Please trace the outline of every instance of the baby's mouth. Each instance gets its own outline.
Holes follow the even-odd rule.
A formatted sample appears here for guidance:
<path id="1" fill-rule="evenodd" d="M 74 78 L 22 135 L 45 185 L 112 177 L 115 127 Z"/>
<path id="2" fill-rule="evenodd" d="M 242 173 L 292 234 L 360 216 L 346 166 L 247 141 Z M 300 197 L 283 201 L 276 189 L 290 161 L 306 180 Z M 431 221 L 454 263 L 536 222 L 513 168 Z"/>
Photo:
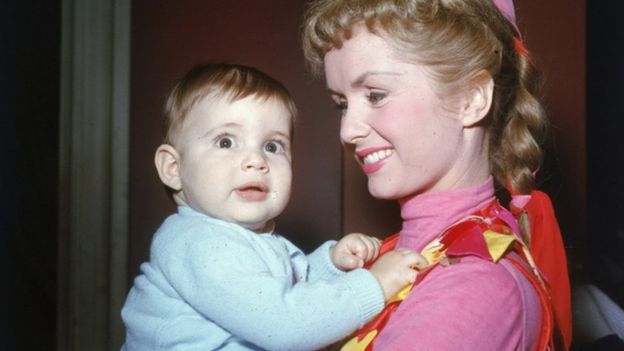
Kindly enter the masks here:
<path id="1" fill-rule="evenodd" d="M 268 192 L 268 188 L 265 184 L 261 183 L 248 183 L 237 188 L 235 191 L 237 195 L 245 200 L 250 201 L 260 201 L 267 197 Z"/>

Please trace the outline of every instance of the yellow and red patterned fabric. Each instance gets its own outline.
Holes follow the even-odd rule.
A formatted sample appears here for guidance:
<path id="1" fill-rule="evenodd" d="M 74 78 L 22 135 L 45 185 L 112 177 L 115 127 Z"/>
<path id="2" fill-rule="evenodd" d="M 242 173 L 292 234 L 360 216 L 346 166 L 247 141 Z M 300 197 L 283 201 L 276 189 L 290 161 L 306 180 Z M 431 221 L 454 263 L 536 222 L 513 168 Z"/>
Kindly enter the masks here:
<path id="1" fill-rule="evenodd" d="M 413 286 L 426 278 L 428 272 L 435 266 L 452 264 L 463 256 L 475 256 L 495 263 L 504 258 L 509 260 L 530 282 L 534 287 L 540 299 L 540 304 L 542 312 L 542 320 L 537 350 L 554 350 L 554 334 L 555 327 L 552 302 L 548 288 L 535 265 L 528 248 L 522 241 L 519 235 L 511 229 L 513 218 L 505 216 L 510 213 L 495 200 L 483 209 L 451 226 L 437 239 L 428 244 L 421 253 L 428 261 L 429 265 L 420 271 L 415 283 L 407 286 L 392 299 L 388 301 L 383 311 L 361 329 L 342 347 L 341 351 L 371 351 L 376 337 L 385 326 L 393 313 L 404 299 L 408 296 Z M 384 240 L 381 249 L 381 254 L 393 249 L 396 245 L 399 236 L 396 234 Z M 514 257 L 520 257 L 523 262 L 511 257 L 510 252 L 515 252 Z M 543 240 L 533 241 L 538 245 L 543 245 Z M 532 207 L 528 206 L 524 208 L 528 211 Z M 536 226 L 535 230 L 541 229 Z"/>

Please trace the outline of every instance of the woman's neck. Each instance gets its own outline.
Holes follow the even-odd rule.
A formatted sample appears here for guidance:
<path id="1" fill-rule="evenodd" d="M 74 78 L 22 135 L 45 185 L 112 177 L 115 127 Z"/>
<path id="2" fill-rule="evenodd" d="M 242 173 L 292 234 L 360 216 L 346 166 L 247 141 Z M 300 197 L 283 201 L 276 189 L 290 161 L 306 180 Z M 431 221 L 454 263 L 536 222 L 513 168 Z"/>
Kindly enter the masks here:
<path id="1" fill-rule="evenodd" d="M 494 189 L 492 177 L 480 185 L 462 189 L 416 195 L 400 201 L 403 223 L 397 247 L 407 247 L 419 251 L 449 226 L 486 205 L 494 199 Z"/>

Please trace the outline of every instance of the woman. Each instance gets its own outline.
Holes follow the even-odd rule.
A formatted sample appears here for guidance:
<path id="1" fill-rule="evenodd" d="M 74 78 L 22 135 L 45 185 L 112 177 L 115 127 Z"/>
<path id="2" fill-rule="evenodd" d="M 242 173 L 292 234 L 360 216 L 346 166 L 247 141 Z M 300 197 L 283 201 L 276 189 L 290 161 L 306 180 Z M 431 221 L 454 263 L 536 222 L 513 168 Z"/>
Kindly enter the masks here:
<path id="1" fill-rule="evenodd" d="M 564 251 L 550 202 L 545 194 L 534 191 L 536 174 L 541 162 L 540 143 L 546 131 L 547 121 L 536 95 L 538 74 L 519 36 L 512 0 L 318 0 L 306 12 L 303 30 L 304 53 L 313 71 L 324 74 L 331 97 L 342 112 L 340 137 L 347 150 L 353 154 L 368 177 L 368 191 L 377 198 L 398 200 L 401 206 L 402 230 L 389 246 L 412 248 L 432 258 L 432 267 L 421 274 L 420 280 L 346 346 L 379 350 L 427 349 L 443 350 L 520 350 L 553 347 L 556 343 L 563 348 L 570 347 L 569 288 Z M 519 222 L 494 198 L 495 185 L 506 186 L 513 196 L 511 207 Z"/>

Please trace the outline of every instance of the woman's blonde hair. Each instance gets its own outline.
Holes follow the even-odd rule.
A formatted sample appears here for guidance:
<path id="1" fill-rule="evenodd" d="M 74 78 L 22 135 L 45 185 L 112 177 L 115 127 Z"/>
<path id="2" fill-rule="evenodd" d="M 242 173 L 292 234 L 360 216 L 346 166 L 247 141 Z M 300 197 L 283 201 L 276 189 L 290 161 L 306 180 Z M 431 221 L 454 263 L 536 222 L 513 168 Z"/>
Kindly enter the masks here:
<path id="1" fill-rule="evenodd" d="M 541 165 L 542 157 L 541 147 L 547 128 L 547 120 L 543 109 L 536 96 L 540 83 L 539 75 L 523 47 L 514 26 L 506 19 L 491 0 L 319 0 L 312 3 L 306 11 L 302 29 L 303 51 L 311 71 L 316 74 L 322 73 L 324 55 L 333 48 L 340 48 L 343 42 L 351 37 L 355 25 L 364 25 L 372 33 L 385 38 L 406 61 L 422 65 L 429 71 L 435 89 L 440 94 L 454 94 L 469 86 L 479 72 L 487 71 L 495 81 L 492 106 L 485 120 L 489 146 L 489 159 L 491 171 L 498 183 L 519 194 L 529 193 L 535 186 L 535 173 Z"/>

